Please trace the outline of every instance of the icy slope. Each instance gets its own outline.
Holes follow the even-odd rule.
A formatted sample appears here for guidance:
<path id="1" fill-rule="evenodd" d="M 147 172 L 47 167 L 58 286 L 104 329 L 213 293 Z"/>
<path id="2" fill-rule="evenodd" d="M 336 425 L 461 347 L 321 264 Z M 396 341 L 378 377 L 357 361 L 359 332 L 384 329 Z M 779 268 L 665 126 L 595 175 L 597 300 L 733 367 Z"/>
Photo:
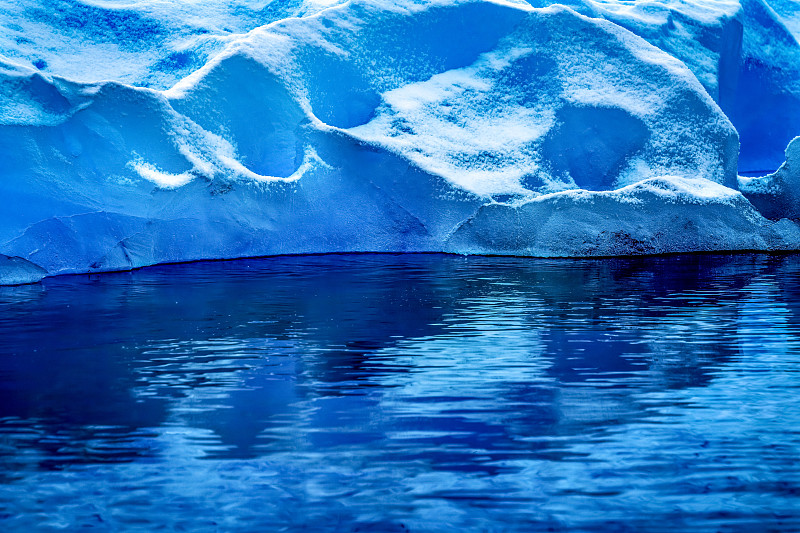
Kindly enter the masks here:
<path id="1" fill-rule="evenodd" d="M 0 286 L 5 285 L 21 285 L 35 283 L 41 280 L 48 273 L 44 269 L 20 257 L 10 257 L 0 254 Z"/>
<path id="2" fill-rule="evenodd" d="M 800 4 L 795 0 L 767 0 L 766 2 L 769 7 L 773 9 L 785 26 L 792 34 L 796 40 L 800 41 Z"/>
<path id="3" fill-rule="evenodd" d="M 343 251 L 436 251 L 541 255 L 598 255 L 741 249 L 795 249 L 800 243 L 795 222 L 764 219 L 736 189 L 738 133 L 709 92 L 684 63 L 615 23 L 558 6 L 536 9 L 522 2 L 454 0 L 393 2 L 358 0 L 320 10 L 324 3 L 252 2 L 224 9 L 220 3 L 164 2 L 85 2 L 81 5 L 157 22 L 169 38 L 137 38 L 119 24 L 120 35 L 149 51 L 131 51 L 150 78 L 117 70 L 112 80 L 87 83 L 84 75 L 56 76 L 25 66 L 19 57 L 0 60 L 0 187 L 0 253 L 25 257 L 53 273 L 131 268 L 161 262 L 288 253 Z M 166 91 L 136 86 L 180 76 L 191 67 L 155 68 L 148 53 L 167 54 L 189 34 L 193 43 L 212 37 L 219 52 Z M 211 22 L 235 18 L 242 34 L 223 36 Z M 66 66 L 89 72 L 78 54 Z M 42 27 L 58 29 L 51 9 Z M 286 14 L 310 14 L 259 25 Z M 102 41 L 90 23 L 81 28 Z M 65 51 L 55 48 L 53 57 L 67 57 Z"/>

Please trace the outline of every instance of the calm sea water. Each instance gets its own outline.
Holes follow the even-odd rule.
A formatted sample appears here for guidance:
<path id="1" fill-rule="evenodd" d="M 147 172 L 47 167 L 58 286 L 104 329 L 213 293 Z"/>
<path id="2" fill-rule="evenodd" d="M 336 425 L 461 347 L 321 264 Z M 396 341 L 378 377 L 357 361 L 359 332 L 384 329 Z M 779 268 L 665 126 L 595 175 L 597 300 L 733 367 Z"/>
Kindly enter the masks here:
<path id="1" fill-rule="evenodd" d="M 156 267 L 130 273 L 52 278 L 37 286 L 0 288 L 0 529 L 4 531 L 279 531 L 800 531 L 800 256 L 731 255 L 573 261 L 419 255 L 334 255 L 278 258 Z"/>

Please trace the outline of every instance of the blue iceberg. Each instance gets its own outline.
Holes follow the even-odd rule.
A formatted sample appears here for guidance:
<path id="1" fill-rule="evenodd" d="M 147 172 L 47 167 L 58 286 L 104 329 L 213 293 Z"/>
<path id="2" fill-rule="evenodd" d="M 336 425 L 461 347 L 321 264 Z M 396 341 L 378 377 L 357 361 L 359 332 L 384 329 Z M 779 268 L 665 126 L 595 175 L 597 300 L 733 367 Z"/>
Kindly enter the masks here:
<path id="1" fill-rule="evenodd" d="M 46 270 L 20 257 L 9 257 L 4 255 L 0 255 L 0 285 L 24 285 L 38 282 L 47 275 Z"/>
<path id="2" fill-rule="evenodd" d="M 800 210 L 795 190 L 797 150 L 791 147 L 781 170 L 787 144 L 800 133 L 800 19 L 788 0 L 762 0 L 634 3 L 612 0 L 567 1 L 567 5 L 505 0 L 252 2 L 234 9 L 231 2 L 141 2 L 0 0 L 0 154 L 0 254 L 22 257 L 53 274 L 132 269 L 157 263 L 281 254 L 336 252 L 434 252 L 558 256 L 600 256 L 702 251 L 800 249 Z"/>

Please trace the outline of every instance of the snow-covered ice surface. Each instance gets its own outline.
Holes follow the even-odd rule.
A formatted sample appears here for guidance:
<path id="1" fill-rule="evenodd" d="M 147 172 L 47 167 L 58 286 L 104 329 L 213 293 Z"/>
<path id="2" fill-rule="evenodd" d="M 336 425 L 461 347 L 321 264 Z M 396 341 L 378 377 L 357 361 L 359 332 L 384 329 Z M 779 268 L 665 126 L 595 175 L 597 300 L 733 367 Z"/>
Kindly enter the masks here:
<path id="1" fill-rule="evenodd" d="M 717 250 L 792 250 L 800 248 L 794 188 L 761 184 L 785 181 L 792 157 L 774 178 L 737 179 L 737 171 L 767 174 L 780 166 L 788 142 L 800 133 L 800 59 L 796 3 L 786 0 L 657 1 L 575 0 L 568 7 L 518 0 L 196 1 L 0 0 L 0 221 L 0 253 L 27 258 L 52 274 L 124 269 L 164 262 L 277 254 L 344 251 L 435 251 L 556 256 L 614 255 Z"/>
<path id="2" fill-rule="evenodd" d="M 318 0 L 248 0 L 242 1 L 220 0 L 3 0 L 0 4 L 0 53 L 13 62 L 50 74 L 84 82 L 117 81 L 134 85 L 165 89 L 187 74 L 203 65 L 211 56 L 250 30 L 286 17 L 312 14 L 330 5 L 332 1 Z"/>
<path id="3" fill-rule="evenodd" d="M 742 172 L 753 173 L 773 170 L 779 166 L 787 143 L 800 133 L 800 25 L 800 4 L 795 0 L 666 0 L 644 1 L 606 0 L 585 0 L 575 3 L 577 9 L 588 14 L 608 19 L 630 30 L 685 63 L 731 120 L 740 135 L 741 145 L 739 168 Z"/>

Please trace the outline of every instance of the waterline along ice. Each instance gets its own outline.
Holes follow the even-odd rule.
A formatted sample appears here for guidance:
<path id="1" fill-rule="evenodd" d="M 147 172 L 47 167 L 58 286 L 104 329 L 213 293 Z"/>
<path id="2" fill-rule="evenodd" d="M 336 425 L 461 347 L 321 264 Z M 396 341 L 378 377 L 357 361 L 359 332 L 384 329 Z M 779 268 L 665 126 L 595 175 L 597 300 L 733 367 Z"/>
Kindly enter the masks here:
<path id="1" fill-rule="evenodd" d="M 793 0 L 623 2 L 614 0 L 568 1 L 566 6 L 523 0 L 282 1 L 237 3 L 188 1 L 120 3 L 96 0 L 1 0 L 0 15 L 0 254 L 27 260 L 50 274 L 128 269 L 157 263 L 279 254 L 360 251 L 428 251 L 539 256 L 596 256 L 698 251 L 800 249 L 796 187 L 800 174 L 799 148 L 789 142 L 800 133 L 800 16 Z M 25 263 L 6 261 L 0 264 L 0 280 L 19 280 L 12 268 Z"/>

